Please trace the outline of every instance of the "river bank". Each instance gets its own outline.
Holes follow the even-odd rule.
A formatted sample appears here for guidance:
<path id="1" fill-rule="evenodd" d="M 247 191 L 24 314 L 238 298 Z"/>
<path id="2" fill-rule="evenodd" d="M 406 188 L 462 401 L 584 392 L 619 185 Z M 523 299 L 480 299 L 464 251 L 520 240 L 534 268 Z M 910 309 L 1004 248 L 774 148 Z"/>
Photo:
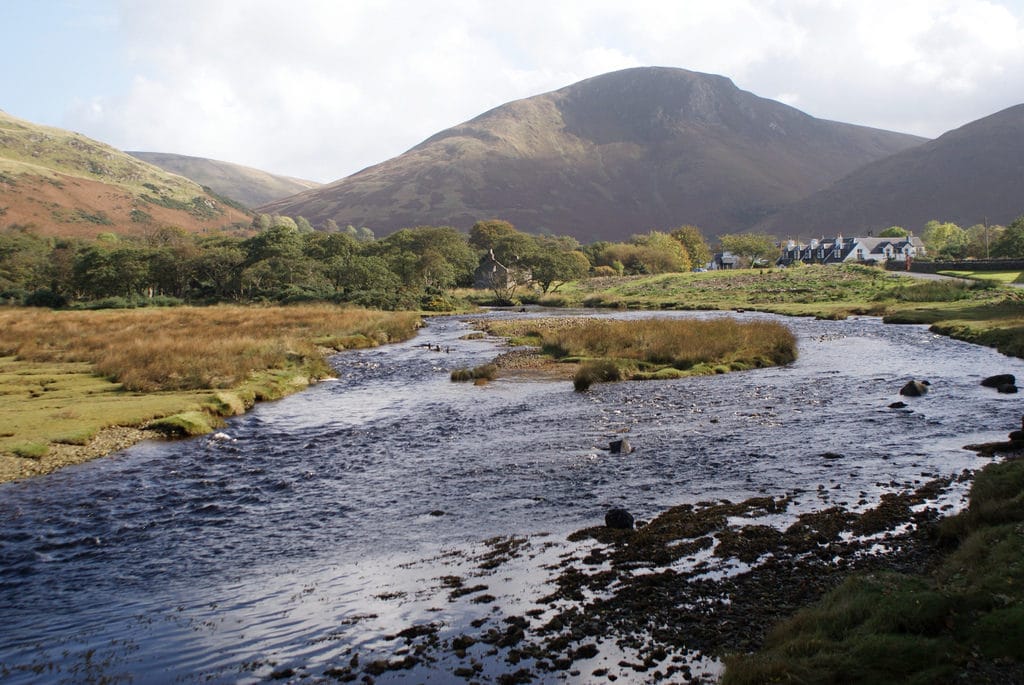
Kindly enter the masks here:
<path id="1" fill-rule="evenodd" d="M 22 308 L 0 309 L 0 471 L 0 482 L 47 473 L 121 450 L 145 439 L 199 435 L 214 430 L 227 417 L 240 415 L 257 402 L 284 397 L 332 374 L 324 357 L 342 350 L 370 347 L 411 338 L 421 324 L 418 314 L 410 312 L 391 313 L 318 305 L 284 307 L 227 307 L 84 311 L 54 311 Z"/>

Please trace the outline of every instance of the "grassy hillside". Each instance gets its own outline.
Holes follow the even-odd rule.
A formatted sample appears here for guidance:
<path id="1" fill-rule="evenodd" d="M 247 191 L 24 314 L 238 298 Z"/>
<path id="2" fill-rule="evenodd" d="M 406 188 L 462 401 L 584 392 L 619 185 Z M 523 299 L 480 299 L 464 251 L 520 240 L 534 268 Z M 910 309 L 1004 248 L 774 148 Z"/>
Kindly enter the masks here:
<path id="1" fill-rule="evenodd" d="M 184 155 L 153 152 L 129 151 L 129 155 L 196 182 L 211 189 L 220 195 L 231 199 L 249 208 L 254 208 L 320 186 L 317 182 L 272 174 L 261 170 L 227 162 Z"/>
<path id="2" fill-rule="evenodd" d="M 18 226 L 27 227 L 42 235 L 94 236 L 103 232 L 141 235 L 158 226 L 175 225 L 195 233 L 247 225 L 251 217 L 230 202 L 213 195 L 194 182 L 138 160 L 109 146 L 73 132 L 37 125 L 0 112 L 0 227 Z"/>

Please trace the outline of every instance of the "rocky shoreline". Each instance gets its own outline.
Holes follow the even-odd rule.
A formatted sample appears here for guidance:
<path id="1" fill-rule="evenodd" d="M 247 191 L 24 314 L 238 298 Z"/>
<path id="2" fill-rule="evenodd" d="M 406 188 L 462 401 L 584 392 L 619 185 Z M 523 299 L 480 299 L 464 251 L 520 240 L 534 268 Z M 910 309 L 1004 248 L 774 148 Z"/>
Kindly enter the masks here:
<path id="1" fill-rule="evenodd" d="M 445 672 L 468 683 L 558 682 L 571 677 L 589 682 L 717 682 L 722 657 L 757 650 L 771 626 L 835 588 L 853 572 L 895 571 L 919 573 L 933 568 L 945 552 L 935 541 L 935 523 L 955 508 L 948 495 L 962 496 L 972 475 L 966 471 L 957 478 L 939 478 L 917 485 L 906 483 L 884 495 L 875 506 L 858 511 L 836 506 L 820 511 L 795 512 L 791 495 L 752 498 L 738 503 L 719 501 L 674 507 L 632 530 L 595 526 L 569 535 L 572 551 L 561 554 L 557 563 L 546 566 L 548 591 L 521 612 L 507 613 L 495 601 L 505 566 L 552 543 L 544 536 L 488 540 L 490 552 L 474 559 L 476 567 L 460 576 L 444 576 L 434 590 L 439 602 L 491 605 L 492 613 L 465 626 L 452 626 L 434 621 L 414 624 L 386 638 L 393 647 L 353 654 L 350 662 L 328 668 L 329 674 L 343 682 L 368 682 L 388 671 L 424 668 L 424 677 Z"/>
<path id="2" fill-rule="evenodd" d="M 166 438 L 163 434 L 151 429 L 132 427 L 115 426 L 102 429 L 86 445 L 52 444 L 45 455 L 37 459 L 20 457 L 4 454 L 0 456 L 0 483 L 52 473 L 64 467 L 79 464 L 114 453 L 146 440 Z"/>

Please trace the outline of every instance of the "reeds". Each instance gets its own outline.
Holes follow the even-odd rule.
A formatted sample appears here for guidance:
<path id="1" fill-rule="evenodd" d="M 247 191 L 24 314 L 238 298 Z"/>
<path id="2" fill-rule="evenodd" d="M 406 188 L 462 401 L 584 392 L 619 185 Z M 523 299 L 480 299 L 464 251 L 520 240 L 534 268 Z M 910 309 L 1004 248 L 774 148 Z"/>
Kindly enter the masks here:
<path id="1" fill-rule="evenodd" d="M 582 325 L 543 331 L 544 350 L 558 357 L 599 358 L 624 359 L 687 370 L 701 364 L 727 364 L 741 362 L 754 366 L 786 364 L 796 359 L 796 341 L 791 331 L 782 324 L 766 321 L 741 322 L 728 316 L 709 320 L 676 319 L 614 320 L 587 320 Z"/>
<path id="2" fill-rule="evenodd" d="M 316 365 L 322 357 L 319 347 L 341 348 L 346 340 L 358 340 L 361 346 L 405 339 L 413 335 L 420 322 L 415 314 L 404 312 L 382 312 L 325 305 L 260 308 L 233 306 L 190 308 L 87 311 L 47 311 L 35 309 L 0 310 L 0 355 L 16 355 L 19 360 L 43 362 L 89 362 L 98 373 L 122 384 L 126 390 L 144 392 L 228 388 L 236 386 L 257 371 L 283 368 L 292 363 Z M 324 365 L 317 372 L 327 373 Z"/>

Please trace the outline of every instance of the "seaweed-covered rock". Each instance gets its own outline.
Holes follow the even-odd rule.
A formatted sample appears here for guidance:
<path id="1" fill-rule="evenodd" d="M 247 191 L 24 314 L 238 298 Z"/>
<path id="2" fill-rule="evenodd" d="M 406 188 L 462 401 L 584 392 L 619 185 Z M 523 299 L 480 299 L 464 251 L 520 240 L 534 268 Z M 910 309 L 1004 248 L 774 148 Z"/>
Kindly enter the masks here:
<path id="1" fill-rule="evenodd" d="M 634 518 L 629 512 L 621 508 L 612 508 L 605 514 L 605 524 L 607 528 L 624 529 L 633 529 L 634 525 Z"/>
<path id="2" fill-rule="evenodd" d="M 1010 385 L 1015 385 L 1016 380 L 1014 374 L 998 374 L 986 378 L 981 381 L 981 385 L 985 387 L 995 388 L 997 389 L 1003 386 Z"/>

